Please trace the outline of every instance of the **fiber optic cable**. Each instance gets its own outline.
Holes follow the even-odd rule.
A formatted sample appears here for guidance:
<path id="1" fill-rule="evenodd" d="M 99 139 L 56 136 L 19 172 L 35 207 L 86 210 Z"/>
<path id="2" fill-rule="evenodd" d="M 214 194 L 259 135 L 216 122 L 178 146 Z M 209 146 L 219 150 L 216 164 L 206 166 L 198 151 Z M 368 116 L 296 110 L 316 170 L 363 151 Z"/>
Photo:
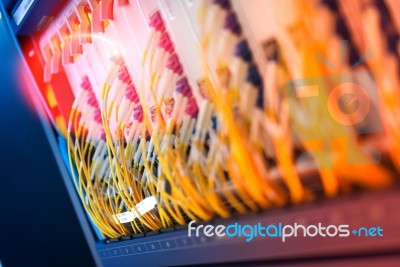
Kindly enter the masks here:
<path id="1" fill-rule="evenodd" d="M 228 14 L 225 25 L 228 30 L 232 28 L 234 35 L 239 36 L 240 36 L 240 27 L 236 20 L 234 13 L 233 13 Z M 253 93 L 249 98 L 242 98 L 242 103 L 246 103 L 242 106 L 251 106 L 251 104 L 252 100 L 250 99 L 255 99 L 256 94 Z M 210 39 L 207 39 L 208 37 L 207 33 L 205 33 L 205 38 L 203 42 L 203 46 L 205 50 L 206 51 L 207 51 L 211 45 Z M 242 193 L 242 198 L 245 199 L 249 199 L 248 197 L 244 195 L 244 191 L 239 189 Z M 217 70 L 217 77 L 219 72 L 219 75 L 222 74 L 226 75 Z M 254 155 L 253 156 L 249 156 L 254 159 L 258 156 Z M 236 186 L 240 186 L 240 184 L 244 184 L 236 182 Z M 252 71 L 254 68 L 250 68 L 250 72 L 251 73 L 255 71 Z M 222 80 L 219 81 L 222 81 L 227 79 L 221 76 Z M 240 178 L 239 178 L 235 181 L 240 181 Z M 213 66 L 212 62 L 209 66 Z M 238 177 L 238 175 L 236 175 L 232 177 Z M 251 74 L 250 74 L 250 80 L 252 76 Z M 219 84 L 222 86 L 223 82 Z M 253 100 L 253 104 L 255 102 L 257 102 Z M 261 162 L 258 159 L 257 162 Z M 236 40 L 239 42 L 240 39 Z M 270 195 L 274 195 L 276 194 L 272 194 Z M 262 204 L 265 205 L 266 203 Z M 251 92 L 253 91 L 248 91 Z M 253 209 L 255 208 L 254 206 Z"/>
<path id="2" fill-rule="evenodd" d="M 120 184 L 123 184 L 119 188 L 120 194 L 124 201 L 128 205 L 128 209 L 135 209 L 135 205 L 128 191 L 125 186 L 127 182 L 132 181 L 126 177 L 130 174 L 126 165 L 124 146 L 124 131 L 116 127 L 116 134 L 112 134 L 109 127 L 110 119 L 108 116 L 112 112 L 112 107 L 108 108 L 108 94 L 113 83 L 113 79 L 109 79 L 104 85 L 103 104 L 103 110 L 108 110 L 107 113 L 102 112 L 103 124 L 106 132 L 109 154 L 113 157 L 112 161 L 110 157 L 110 165 L 114 166 L 112 174 L 115 180 Z M 147 214 L 138 218 L 141 223 L 150 229 L 155 230 L 159 227 L 157 222 Z M 115 69 L 125 68 L 123 62 L 117 59 L 115 62 L 121 62 L 121 64 L 114 64 L 109 72 L 110 74 L 115 73 Z M 123 96 L 124 91 L 116 93 Z M 138 186 L 131 185 L 132 189 Z M 118 97 L 119 103 L 122 98 Z M 129 76 L 126 72 L 124 76 Z M 129 80 L 129 77 L 124 78 Z M 117 106 L 119 106 L 118 102 Z"/>
<path id="3" fill-rule="evenodd" d="M 84 154 L 90 145 L 89 151 L 91 151 L 92 147 L 89 143 L 83 141 L 89 134 L 87 130 L 83 130 L 83 123 L 87 124 L 89 116 L 77 118 L 75 116 L 77 111 L 83 108 L 87 103 L 90 104 L 84 108 L 87 109 L 92 109 L 98 107 L 93 100 L 93 94 L 89 83 L 87 79 L 85 79 L 82 84 L 83 89 L 79 94 L 75 102 L 70 116 L 68 142 L 69 151 L 76 151 L 73 153 L 69 153 L 71 167 L 76 187 L 81 197 L 84 206 L 95 223 L 103 233 L 110 237 L 114 237 L 120 235 L 116 232 L 118 227 L 104 217 L 103 212 L 108 210 L 98 206 L 99 202 L 104 204 L 104 199 L 101 194 L 97 197 L 92 184 L 93 180 L 97 183 L 98 182 L 96 177 L 90 178 L 92 176 L 92 166 L 85 156 Z M 78 172 L 79 178 L 75 176 L 74 166 L 78 167 Z M 72 135 L 75 135 L 74 150 L 72 147 Z M 93 127 L 88 129 L 99 129 L 99 127 Z M 83 133 L 82 141 L 79 141 L 82 133 Z M 101 138 L 101 131 L 98 130 L 100 135 Z M 86 104 L 84 99 L 87 99 Z"/>

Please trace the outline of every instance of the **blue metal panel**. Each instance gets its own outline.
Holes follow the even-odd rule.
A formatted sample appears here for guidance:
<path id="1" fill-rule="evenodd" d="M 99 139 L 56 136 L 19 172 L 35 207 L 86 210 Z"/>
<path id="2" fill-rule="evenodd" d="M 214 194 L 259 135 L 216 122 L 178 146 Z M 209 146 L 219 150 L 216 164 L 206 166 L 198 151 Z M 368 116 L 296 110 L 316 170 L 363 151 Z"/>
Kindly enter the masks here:
<path id="1" fill-rule="evenodd" d="M 38 27 L 39 29 L 41 25 L 44 26 L 53 18 L 65 4 L 68 1 L 62 0 L 53 1 L 43 0 L 33 0 L 33 1 L 19 25 L 11 18 L 10 24 L 12 29 L 15 34 L 24 35 L 29 35 L 35 32 Z M 19 0 L 15 5 L 11 12 L 12 16 L 21 3 L 22 4 L 23 0 Z"/>
<path id="2" fill-rule="evenodd" d="M 52 151 L 58 151 L 55 140 L 54 132 L 50 129 L 47 120 L 37 115 L 44 113 L 30 109 L 22 96 L 21 86 L 18 82 L 24 76 L 28 76 L 29 72 L 23 60 L 15 37 L 12 32 L 2 3 L 0 1 L 0 11 L 2 15 L 0 22 L 0 112 L 1 118 L 0 129 L 1 151 L 0 159 L 1 165 L 0 190 L 0 234 L 1 238 L 0 249 L 0 256 L 2 263 L 6 266 L 78 266 L 92 266 L 93 262 L 69 198 L 65 191 L 65 186 L 60 178 L 60 169 L 62 175 L 67 177 L 65 168 L 58 154 L 55 161 Z M 84 212 L 76 207 L 79 203 L 76 196 L 72 202 L 76 211 L 84 218 Z M 36 107 L 41 110 L 41 103 L 32 95 Z M 85 235 L 94 241 L 92 234 L 89 229 Z M 67 185 L 70 191 L 72 187 Z"/>
<path id="3" fill-rule="evenodd" d="M 398 211 L 398 203 L 400 203 L 400 188 L 394 188 L 389 190 L 342 197 L 337 199 L 274 210 L 261 213 L 250 214 L 226 220 L 217 220 L 212 223 L 226 225 L 237 222 L 243 225 L 247 224 L 254 225 L 260 222 L 264 225 L 281 223 L 290 224 L 307 220 L 306 224 L 347 224 L 351 226 L 362 226 L 370 227 L 379 225 L 385 232 L 385 238 L 378 239 L 369 237 L 328 238 L 320 237 L 294 238 L 283 242 L 278 238 L 258 237 L 247 243 L 244 238 L 189 237 L 186 229 L 125 241 L 108 244 L 98 242 L 96 248 L 104 266 L 163 266 L 197 264 L 209 264 L 235 262 L 263 261 L 267 263 L 292 259 L 301 259 L 346 257 L 358 255 L 377 255 L 388 253 L 400 253 L 400 234 L 398 230 L 400 223 L 400 215 Z M 370 216 L 375 212 L 369 208 L 374 205 L 382 211 L 380 217 Z M 380 203 L 375 203 L 378 198 Z"/>

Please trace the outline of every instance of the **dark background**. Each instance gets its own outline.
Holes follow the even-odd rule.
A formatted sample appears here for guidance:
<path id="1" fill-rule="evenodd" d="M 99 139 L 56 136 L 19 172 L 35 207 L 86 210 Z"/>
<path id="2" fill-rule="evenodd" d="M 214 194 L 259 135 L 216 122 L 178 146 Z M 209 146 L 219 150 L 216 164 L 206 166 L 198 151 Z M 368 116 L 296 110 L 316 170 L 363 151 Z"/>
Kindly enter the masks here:
<path id="1" fill-rule="evenodd" d="M 4 267 L 17 266 L 94 266 L 93 262 L 85 239 L 72 206 L 45 134 L 39 119 L 26 103 L 19 87 L 18 82 L 24 73 L 17 51 L 13 44 L 11 36 L 6 27 L 4 13 L 0 22 L 0 260 Z"/>

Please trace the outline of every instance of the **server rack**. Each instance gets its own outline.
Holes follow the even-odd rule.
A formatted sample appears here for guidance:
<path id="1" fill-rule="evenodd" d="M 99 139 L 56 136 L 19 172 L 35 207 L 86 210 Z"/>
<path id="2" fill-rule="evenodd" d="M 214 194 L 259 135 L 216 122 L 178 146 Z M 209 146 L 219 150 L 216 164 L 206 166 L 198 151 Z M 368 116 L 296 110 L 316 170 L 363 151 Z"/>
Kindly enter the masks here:
<path id="1" fill-rule="evenodd" d="M 38 113 L 41 114 L 42 122 L 60 169 L 61 174 L 75 209 L 95 261 L 100 266 L 124 266 L 187 265 L 191 264 L 202 265 L 211 264 L 232 266 L 259 266 L 263 265 L 274 266 L 318 266 L 323 263 L 333 265 L 353 266 L 359 264 L 375 266 L 377 260 L 382 265 L 393 266 L 400 261 L 398 255 L 400 248 L 400 232 L 397 228 L 400 222 L 400 215 L 398 205 L 400 199 L 399 186 L 375 192 L 362 191 L 332 199 L 320 199 L 315 202 L 244 215 L 235 215 L 230 219 L 217 219 L 210 223 L 227 225 L 236 221 L 243 224 L 270 223 L 285 223 L 290 224 L 296 222 L 334 224 L 344 223 L 357 225 L 361 223 L 367 227 L 378 225 L 385 229 L 385 239 L 362 238 L 328 239 L 319 237 L 302 240 L 289 240 L 284 243 L 274 238 L 258 238 L 248 244 L 243 237 L 234 240 L 221 238 L 192 238 L 187 235 L 187 227 L 175 227 L 119 239 L 97 240 L 90 222 L 76 194 L 75 189 L 58 144 L 57 133 L 48 121 L 49 112 L 46 108 L 31 67 L 27 61 L 29 51 L 20 49 L 30 34 L 37 30 L 36 26 L 41 19 L 44 25 L 51 22 L 50 18 L 62 10 L 65 1 L 19 1 L 13 6 L 25 5 L 25 13 L 19 24 L 10 10 L 5 8 L 13 5 L 12 0 L 0 3 L 2 16 L 8 20 L 9 28 L 14 34 L 14 41 L 19 50 L 24 66 L 31 73 L 29 80 L 34 89 L 30 91 Z M 160 1 L 161 5 L 169 2 Z"/>

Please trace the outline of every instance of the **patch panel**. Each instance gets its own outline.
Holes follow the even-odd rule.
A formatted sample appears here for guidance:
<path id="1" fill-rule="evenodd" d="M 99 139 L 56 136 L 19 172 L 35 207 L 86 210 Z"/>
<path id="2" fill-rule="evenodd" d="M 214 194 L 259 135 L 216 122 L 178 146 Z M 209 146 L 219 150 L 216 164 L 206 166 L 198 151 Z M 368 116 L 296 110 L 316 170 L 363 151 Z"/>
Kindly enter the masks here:
<path id="1" fill-rule="evenodd" d="M 374 75 L 370 69 L 385 61 L 390 75 L 397 66 L 393 47 L 394 35 L 386 33 L 389 46 L 376 47 L 367 42 L 376 51 L 386 55 L 375 61 L 363 56 L 354 66 L 344 45 L 350 44 L 350 51 L 366 52 L 359 38 L 373 38 L 366 33 L 362 36 L 354 33 L 360 26 L 345 13 L 356 7 L 337 0 L 340 9 L 324 0 L 301 5 L 296 1 L 256 0 L 252 1 L 228 0 L 92 0 L 58 1 L 58 7 L 46 7 L 43 1 L 36 0 L 28 7 L 26 15 L 11 21 L 12 29 L 17 36 L 26 64 L 33 74 L 34 94 L 40 98 L 55 131 L 59 146 L 54 155 L 63 159 L 64 181 L 76 190 L 70 196 L 80 203 L 76 207 L 97 263 L 106 266 L 129 266 L 138 261 L 141 266 L 261 262 L 273 265 L 279 261 L 291 265 L 314 258 L 355 257 L 372 252 L 379 256 L 398 251 L 400 244 L 395 225 L 398 221 L 394 205 L 398 198 L 396 150 L 378 139 L 381 127 L 393 143 L 398 142 L 395 113 L 396 108 L 387 104 L 398 100 L 386 81 L 390 80 L 395 88 L 396 76 Z M 258 238 L 248 243 L 242 238 L 189 238 L 185 224 L 192 221 L 216 224 L 294 223 L 313 224 L 321 223 L 378 225 L 385 230 L 385 239 L 356 238 L 342 239 L 315 238 L 291 240 L 285 243 L 278 240 Z M 357 120 L 356 116 L 337 107 L 332 113 L 331 92 L 345 82 L 355 82 L 364 88 L 372 104 L 370 114 L 362 123 L 336 123 L 334 115 L 344 114 L 344 122 Z M 377 5 L 364 7 L 383 16 L 389 14 Z M 356 70 L 349 74 L 333 72 L 329 67 L 340 64 L 341 70 Z M 386 29 L 398 20 L 392 19 L 379 26 Z M 397 6 L 388 0 L 388 8 L 392 11 Z M 364 19 L 379 30 L 377 21 L 369 21 Z M 351 36 L 347 43 L 338 39 Z M 379 189 L 390 187 L 369 193 L 366 189 Z M 343 106 L 350 109 L 352 101 Z M 350 164 L 363 160 L 363 164 Z"/>

